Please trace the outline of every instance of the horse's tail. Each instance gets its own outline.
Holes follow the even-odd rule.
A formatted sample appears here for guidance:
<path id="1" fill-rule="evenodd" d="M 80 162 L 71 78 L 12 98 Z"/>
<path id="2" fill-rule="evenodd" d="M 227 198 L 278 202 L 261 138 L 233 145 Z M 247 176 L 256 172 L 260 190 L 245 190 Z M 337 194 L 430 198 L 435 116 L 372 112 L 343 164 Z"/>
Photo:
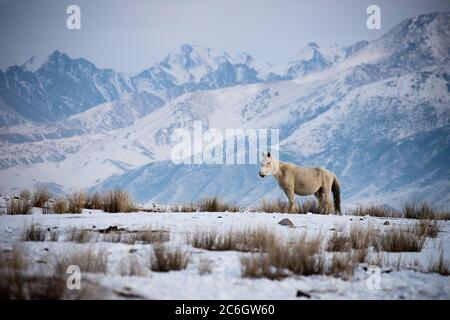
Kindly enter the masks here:
<path id="1" fill-rule="evenodd" d="M 340 186 L 337 178 L 334 174 L 334 179 L 332 185 L 332 190 L 334 201 L 334 206 L 336 213 L 337 213 L 341 214 L 340 201 Z"/>

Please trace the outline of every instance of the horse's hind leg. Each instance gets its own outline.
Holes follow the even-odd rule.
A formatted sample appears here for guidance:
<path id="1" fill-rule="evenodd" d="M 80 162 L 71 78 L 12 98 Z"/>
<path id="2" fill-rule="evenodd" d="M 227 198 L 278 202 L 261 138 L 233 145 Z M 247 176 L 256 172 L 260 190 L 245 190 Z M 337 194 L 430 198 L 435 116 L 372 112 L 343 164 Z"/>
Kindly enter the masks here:
<path id="1" fill-rule="evenodd" d="M 326 181 L 324 186 L 321 188 L 323 191 L 324 212 L 325 214 L 329 214 L 331 213 L 332 205 L 330 198 L 331 188 L 331 181 Z"/>
<path id="2" fill-rule="evenodd" d="M 330 214 L 331 212 L 331 203 L 330 199 L 329 194 L 328 192 L 324 192 L 323 199 L 324 197 L 323 203 L 324 201 L 324 213 L 326 214 Z"/>

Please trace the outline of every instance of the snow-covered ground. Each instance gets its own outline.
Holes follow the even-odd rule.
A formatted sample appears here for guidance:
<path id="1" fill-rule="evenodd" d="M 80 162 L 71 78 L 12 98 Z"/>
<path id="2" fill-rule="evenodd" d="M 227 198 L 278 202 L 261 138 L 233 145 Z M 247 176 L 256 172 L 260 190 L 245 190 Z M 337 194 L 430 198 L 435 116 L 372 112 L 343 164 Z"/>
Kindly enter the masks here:
<path id="1" fill-rule="evenodd" d="M 242 278 L 241 273 L 240 257 L 248 253 L 232 251 L 210 251 L 194 248 L 187 241 L 190 234 L 201 231 L 224 231 L 263 227 L 276 233 L 283 239 L 293 238 L 305 231 L 312 235 L 321 232 L 326 236 L 331 235 L 333 229 L 346 228 L 356 225 L 384 228 L 415 222 L 411 220 L 352 216 L 275 214 L 252 212 L 230 213 L 174 213 L 170 212 L 156 213 L 126 213 L 113 214 L 90 210 L 84 210 L 82 214 L 48 215 L 36 213 L 30 215 L 0 216 L 0 243 L 2 250 L 6 250 L 18 242 L 26 248 L 34 263 L 46 264 L 52 257 L 71 251 L 93 246 L 104 248 L 108 255 L 108 269 L 106 274 L 94 274 L 82 275 L 82 286 L 84 276 L 99 285 L 96 294 L 98 298 L 121 298 L 124 291 L 128 297 L 138 297 L 148 299 L 297 299 L 296 295 L 298 290 L 311 296 L 312 299 L 450 299 L 450 278 L 438 274 L 421 272 L 443 252 L 446 259 L 450 259 L 450 221 L 440 221 L 441 230 L 436 239 L 428 238 L 421 252 L 385 253 L 394 264 L 400 259 L 406 267 L 402 267 L 399 272 L 395 268 L 385 267 L 381 268 L 379 290 L 367 284 L 370 274 L 366 271 L 367 265 L 361 264 L 350 280 L 327 276 L 291 276 L 280 281 L 264 279 Z M 65 241 L 66 233 L 73 228 L 101 229 L 114 226 L 131 230 L 169 230 L 171 239 L 165 245 L 179 247 L 191 252 L 188 268 L 182 271 L 160 272 L 149 271 L 143 276 L 121 276 L 119 270 L 120 262 L 133 254 L 145 260 L 152 245 L 129 245 L 121 243 L 93 242 L 78 244 Z M 20 242 L 22 230 L 33 223 L 37 223 L 46 228 L 54 228 L 60 232 L 59 240 L 55 242 Z M 213 271 L 208 274 L 199 274 L 199 268 L 204 261 L 209 261 Z M 279 225 L 279 220 L 288 217 L 296 226 L 292 228 Z M 368 257 L 377 255 L 371 248 Z M 389 219 L 390 225 L 383 224 Z"/>

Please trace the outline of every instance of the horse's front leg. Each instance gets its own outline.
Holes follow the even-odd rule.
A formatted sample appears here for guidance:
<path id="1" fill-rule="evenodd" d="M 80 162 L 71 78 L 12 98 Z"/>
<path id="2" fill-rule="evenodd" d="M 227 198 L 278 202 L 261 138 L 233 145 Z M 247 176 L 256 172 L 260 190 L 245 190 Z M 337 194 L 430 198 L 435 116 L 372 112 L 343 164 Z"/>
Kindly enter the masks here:
<path id="1" fill-rule="evenodd" d="M 289 189 L 285 191 L 287 197 L 289 202 L 289 213 L 293 213 L 294 211 L 294 191 L 293 189 Z"/>

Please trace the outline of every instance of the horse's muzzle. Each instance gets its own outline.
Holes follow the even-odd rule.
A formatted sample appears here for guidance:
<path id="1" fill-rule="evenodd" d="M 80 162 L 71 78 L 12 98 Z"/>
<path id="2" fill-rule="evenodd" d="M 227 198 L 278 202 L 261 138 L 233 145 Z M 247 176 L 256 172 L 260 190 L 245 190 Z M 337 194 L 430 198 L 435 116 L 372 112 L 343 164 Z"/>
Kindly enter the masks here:
<path id="1" fill-rule="evenodd" d="M 259 173 L 260 177 L 265 177 L 265 175 L 262 175 L 264 174 Z"/>

